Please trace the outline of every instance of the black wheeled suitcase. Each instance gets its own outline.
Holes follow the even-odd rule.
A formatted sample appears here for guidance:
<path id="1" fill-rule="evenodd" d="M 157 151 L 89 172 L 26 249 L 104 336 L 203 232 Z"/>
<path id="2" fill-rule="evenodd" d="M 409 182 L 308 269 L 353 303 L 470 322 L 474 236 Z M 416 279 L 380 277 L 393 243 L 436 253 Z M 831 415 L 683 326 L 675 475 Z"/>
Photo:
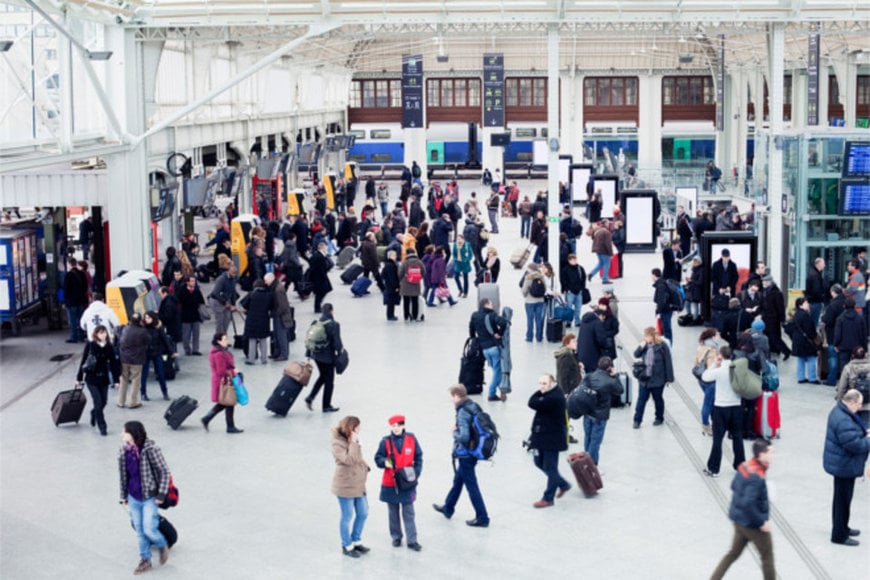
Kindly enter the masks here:
<path id="1" fill-rule="evenodd" d="M 477 394 L 481 394 L 483 390 L 485 361 L 485 358 L 475 338 L 470 338 L 466 340 L 461 361 L 461 363 L 458 381 L 465 386 L 469 395 Z"/>
<path id="2" fill-rule="evenodd" d="M 336 258 L 336 265 L 339 269 L 343 269 L 347 267 L 353 260 L 355 256 L 356 252 L 355 248 L 351 246 L 346 246 L 339 251 Z"/>
<path id="3" fill-rule="evenodd" d="M 623 393 L 620 395 L 611 395 L 611 408 L 620 408 L 630 406 L 632 401 L 631 384 L 631 378 L 629 374 L 625 372 L 619 372 L 615 375 L 617 379 L 623 387 Z"/>
<path id="4" fill-rule="evenodd" d="M 182 424 L 198 407 L 198 401 L 185 395 L 182 395 L 171 403 L 164 415 L 164 418 L 173 430 L 177 430 Z"/>
<path id="5" fill-rule="evenodd" d="M 78 423 L 83 413 L 86 403 L 86 399 L 83 388 L 84 384 L 78 383 L 73 390 L 67 390 L 59 392 L 53 402 L 51 408 L 52 419 L 56 427 L 63 423 Z"/>
<path id="6" fill-rule="evenodd" d="M 480 283 L 478 286 L 478 305 L 482 299 L 490 299 L 493 307 L 493 311 L 497 313 L 501 311 L 499 286 L 495 283 Z"/>
<path id="7" fill-rule="evenodd" d="M 286 417 L 290 409 L 301 392 L 303 387 L 299 382 L 290 377 L 285 375 L 281 379 L 270 397 L 265 404 L 265 408 L 279 416 Z"/>
<path id="8" fill-rule="evenodd" d="M 340 277 L 341 281 L 345 284 L 352 284 L 359 276 L 363 274 L 364 270 L 363 266 L 359 264 L 350 264 L 342 273 Z"/>

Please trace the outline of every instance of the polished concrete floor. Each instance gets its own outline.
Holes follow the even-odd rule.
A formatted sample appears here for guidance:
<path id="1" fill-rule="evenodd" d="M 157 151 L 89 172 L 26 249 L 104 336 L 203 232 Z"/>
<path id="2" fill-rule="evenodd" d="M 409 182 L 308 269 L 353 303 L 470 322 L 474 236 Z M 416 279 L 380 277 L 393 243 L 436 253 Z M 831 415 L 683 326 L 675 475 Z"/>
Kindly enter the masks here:
<path id="1" fill-rule="evenodd" d="M 649 417 L 640 430 L 631 429 L 631 410 L 613 410 L 600 456 L 605 489 L 594 499 L 585 499 L 576 488 L 548 509 L 533 509 L 546 481 L 520 443 L 528 436 L 532 413 L 525 404 L 541 372 L 554 372 L 553 344 L 522 342 L 525 324 L 518 272 L 506 264 L 510 250 L 519 244 L 519 221 L 506 219 L 492 241 L 502 255 L 501 301 L 515 309 L 512 355 L 514 393 L 506 403 L 480 402 L 492 415 L 503 435 L 496 457 L 476 470 L 492 521 L 488 529 L 471 529 L 463 523 L 474 515 L 465 494 L 449 522 L 429 507 L 442 501 L 452 479 L 450 452 L 453 410 L 445 389 L 456 381 L 459 358 L 476 293 L 453 307 L 427 308 L 425 324 L 387 323 L 379 294 L 354 300 L 335 275 L 332 301 L 352 360 L 348 372 L 337 379 L 334 403 L 342 412 L 330 415 L 308 411 L 300 400 L 286 419 L 275 418 L 262 407 L 281 374 L 280 363 L 245 368 L 251 403 L 236 412 L 243 435 L 226 435 L 217 421 L 209 434 L 198 424 L 199 410 L 176 432 L 161 419 L 167 404 L 153 400 L 138 411 L 107 406 L 110 437 L 102 437 L 86 423 L 54 427 L 48 410 L 57 391 L 73 386 L 80 349 L 64 343 L 65 333 L 25 327 L 23 335 L 0 340 L 0 574 L 4 579 L 73 578 L 120 578 L 130 575 L 138 560 L 136 539 L 118 499 L 117 454 L 124 420 L 141 420 L 165 454 L 181 492 L 181 505 L 166 512 L 181 536 L 166 567 L 156 566 L 149 576 L 173 578 L 413 578 L 586 576 L 616 578 L 692 579 L 708 577 L 730 545 L 732 527 L 727 517 L 731 476 L 727 456 L 719 480 L 701 474 L 711 443 L 698 426 L 701 393 L 690 371 L 698 330 L 675 327 L 676 383 L 666 390 L 666 425 L 654 428 Z M 769 474 L 776 565 L 780 578 L 867 578 L 870 567 L 870 505 L 867 480 L 857 481 L 851 525 L 867 533 L 858 549 L 829 543 L 832 481 L 821 465 L 826 416 L 833 403 L 831 388 L 795 384 L 793 359 L 781 364 L 783 429 Z M 341 555 L 338 531 L 338 505 L 330 490 L 333 469 L 328 430 L 346 413 L 361 417 L 363 453 L 372 460 L 379 438 L 388 432 L 387 417 L 403 413 L 424 450 L 424 468 L 416 505 L 421 553 L 390 546 L 386 506 L 377 500 L 381 473 L 375 467 L 367 479 L 371 512 L 363 536 L 372 553 L 356 561 Z M 660 264 L 660 254 L 626 255 L 627 276 L 616 282 L 625 355 L 639 343 L 640 330 L 653 322 L 649 269 Z M 169 388 L 172 396 L 188 394 L 208 406 L 209 381 L 207 357 L 182 357 L 182 370 Z M 758 558 L 748 551 L 731 569 L 730 578 L 760 577 Z M 313 320 L 312 303 L 292 298 L 301 329 Z M 588 238 L 581 241 L 582 263 L 591 268 Z M 291 344 L 291 357 L 302 357 L 301 341 Z M 524 191 L 534 192 L 544 184 L 520 182 Z M 50 362 L 58 354 L 74 354 L 70 360 Z M 562 455 L 562 475 L 572 477 Z M 202 335 L 207 341 L 212 323 L 206 323 Z M 583 440 L 579 423 L 573 433 Z"/>

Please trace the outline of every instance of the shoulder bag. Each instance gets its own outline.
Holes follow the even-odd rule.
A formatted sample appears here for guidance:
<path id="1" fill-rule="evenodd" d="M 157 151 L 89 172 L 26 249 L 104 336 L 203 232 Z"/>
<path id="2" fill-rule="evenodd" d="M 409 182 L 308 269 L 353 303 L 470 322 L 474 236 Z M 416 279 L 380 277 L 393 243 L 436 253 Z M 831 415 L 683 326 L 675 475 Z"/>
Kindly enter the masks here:
<path id="1" fill-rule="evenodd" d="M 409 491 L 415 489 L 418 483 L 416 471 L 413 466 L 408 466 L 400 468 L 396 468 L 396 450 L 392 440 L 388 439 L 386 443 L 390 448 L 392 452 L 392 460 L 394 467 L 394 480 L 396 488 L 400 491 Z"/>
<path id="2" fill-rule="evenodd" d="M 349 364 L 349 357 L 348 353 L 345 348 L 336 356 L 335 363 L 335 369 L 338 374 L 342 374 L 347 368 Z"/>
<path id="3" fill-rule="evenodd" d="M 230 377 L 226 375 L 221 381 L 218 400 L 219 404 L 228 407 L 234 407 L 237 403 L 237 397 L 235 388 Z"/>

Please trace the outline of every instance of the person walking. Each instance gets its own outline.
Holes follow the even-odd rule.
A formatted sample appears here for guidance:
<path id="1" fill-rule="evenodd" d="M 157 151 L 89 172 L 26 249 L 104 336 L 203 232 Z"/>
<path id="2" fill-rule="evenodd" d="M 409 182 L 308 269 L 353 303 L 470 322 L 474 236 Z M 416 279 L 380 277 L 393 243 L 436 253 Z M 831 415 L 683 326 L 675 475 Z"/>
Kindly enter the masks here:
<path id="1" fill-rule="evenodd" d="M 159 523 L 158 506 L 165 501 L 169 488 L 170 470 L 161 450 L 153 440 L 149 439 L 142 423 L 138 421 L 130 421 L 125 423 L 122 437 L 123 443 L 118 456 L 120 487 L 120 503 L 128 507 L 133 525 L 138 537 L 140 560 L 134 571 L 135 576 L 151 570 L 151 545 L 159 549 L 159 560 L 162 566 L 168 561 L 169 547 L 165 538 L 158 529 Z"/>
<path id="2" fill-rule="evenodd" d="M 199 310 L 199 306 L 206 303 L 194 276 L 189 276 L 184 279 L 184 284 L 180 286 L 176 294 L 181 306 L 182 336 L 183 349 L 186 355 L 201 356 L 200 347 L 200 330 L 202 319 Z"/>
<path id="3" fill-rule="evenodd" d="M 731 362 L 732 354 L 730 346 L 724 345 L 719 348 L 719 352 L 713 365 L 703 372 L 701 380 L 715 383 L 715 396 L 712 414 L 713 428 L 713 442 L 706 467 L 703 471 L 705 475 L 712 477 L 718 477 L 722 458 L 722 445 L 726 430 L 732 439 L 733 459 L 733 466 L 736 470 L 745 458 L 743 442 L 743 410 L 741 396 L 732 388 L 732 369 Z M 735 370 L 733 380 L 742 381 Z"/>
<path id="4" fill-rule="evenodd" d="M 315 298 L 314 303 L 314 312 L 317 314 L 321 313 L 322 301 L 327 294 L 333 290 L 328 274 L 334 265 L 327 255 L 327 243 L 321 242 L 317 246 L 311 257 L 309 270 L 310 280 Z"/>
<path id="5" fill-rule="evenodd" d="M 634 357 L 642 360 L 644 364 L 644 371 L 642 377 L 638 377 L 639 384 L 638 395 L 633 422 L 633 428 L 638 429 L 641 425 L 647 401 L 652 396 L 655 407 L 655 417 L 653 425 L 658 426 L 664 423 L 664 404 L 663 393 L 665 385 L 674 381 L 673 363 L 670 350 L 654 327 L 646 327 L 643 332 L 643 342 L 634 352 Z"/>
<path id="6" fill-rule="evenodd" d="M 477 337 L 479 346 L 487 362 L 492 369 L 492 376 L 488 390 L 488 401 L 506 401 L 508 394 L 502 391 L 500 397 L 497 393 L 502 378 L 500 349 L 502 336 L 508 324 L 504 318 L 494 312 L 491 300 L 485 298 L 480 301 L 478 310 L 469 319 L 469 338 Z"/>
<path id="7" fill-rule="evenodd" d="M 309 336 L 316 335 L 312 341 L 306 338 L 306 356 L 313 359 L 319 371 L 319 375 L 310 393 L 304 400 L 309 411 L 313 411 L 312 403 L 322 387 L 324 391 L 322 402 L 322 413 L 338 412 L 339 408 L 331 405 L 334 386 L 336 357 L 344 350 L 341 338 L 340 325 L 334 318 L 334 309 L 332 303 L 324 303 L 322 307 L 322 314 L 319 320 L 311 324 L 319 327 L 309 331 Z"/>
<path id="8" fill-rule="evenodd" d="M 201 422 L 206 431 L 211 420 L 220 412 L 225 411 L 226 427 L 227 433 L 234 434 L 244 432 L 236 427 L 234 421 L 234 405 L 223 405 L 220 401 L 220 389 L 223 382 L 230 379 L 237 374 L 233 355 L 229 348 L 229 341 L 226 333 L 215 333 L 212 342 L 212 348 L 209 354 L 209 361 L 211 372 L 211 401 L 216 404 L 206 415 L 201 418 Z"/>
<path id="9" fill-rule="evenodd" d="M 533 392 L 528 401 L 528 406 L 535 411 L 531 431 L 529 447 L 533 452 L 535 466 L 547 475 L 547 484 L 541 499 L 533 503 L 533 507 L 538 508 L 550 507 L 554 505 L 554 498 L 563 496 L 572 486 L 560 475 L 558 468 L 559 453 L 568 448 L 568 437 L 566 417 L 566 399 L 561 389 L 556 389 L 557 384 L 553 375 L 545 374 L 539 378 L 537 390 Z"/>
<path id="10" fill-rule="evenodd" d="M 127 404 L 126 397 L 128 386 L 130 390 L 130 401 L 129 408 L 137 408 L 142 406 L 139 400 L 142 368 L 146 360 L 151 341 L 149 333 L 142 325 L 142 318 L 139 313 L 135 313 L 130 316 L 130 321 L 121 334 L 119 349 L 121 368 L 118 407 L 123 407 Z"/>
<path id="11" fill-rule="evenodd" d="M 474 416 L 481 412 L 481 408 L 468 398 L 466 387 L 460 383 L 449 387 L 448 392 L 456 411 L 456 416 L 453 434 L 453 455 L 456 467 L 454 473 L 453 484 L 447 495 L 443 504 L 433 504 L 434 509 L 449 519 L 453 516 L 457 502 L 464 486 L 467 491 L 475 512 L 475 519 L 465 521 L 469 527 L 489 527 L 490 520 L 478 483 L 475 471 L 477 460 L 468 453 L 472 432 L 475 428 L 473 424 Z"/>
<path id="12" fill-rule="evenodd" d="M 452 307 L 456 302 L 451 295 L 447 284 L 446 265 L 445 255 L 447 253 L 445 248 L 439 246 L 434 250 L 429 267 L 429 277 L 430 285 L 426 303 L 428 307 L 436 307 L 434 302 L 437 296 L 439 304 L 447 300 Z"/>
<path id="13" fill-rule="evenodd" d="M 165 364 L 173 364 L 173 358 L 177 356 L 174 350 L 174 346 L 165 331 L 157 313 L 149 310 L 143 316 L 143 324 L 149 335 L 150 341 L 145 361 L 141 373 L 140 393 L 143 401 L 148 401 L 147 390 L 147 384 L 150 366 L 154 367 L 164 400 L 169 400 L 165 371 Z M 164 356 L 169 357 L 164 362 Z"/>
<path id="14" fill-rule="evenodd" d="M 734 531 L 731 550 L 721 559 L 710 580 L 721 580 L 729 568 L 741 555 L 748 542 L 753 542 L 760 555 L 764 580 L 772 580 L 776 579 L 770 524 L 770 512 L 766 480 L 766 473 L 773 456 L 773 446 L 765 439 L 756 439 L 752 445 L 753 458 L 739 466 L 731 485 L 733 493 L 728 516 L 733 521 Z"/>
<path id="15" fill-rule="evenodd" d="M 592 252 L 597 255 L 598 262 L 593 270 L 589 272 L 588 277 L 589 282 L 593 279 L 596 273 L 601 272 L 602 279 L 602 283 L 606 284 L 610 284 L 609 274 L 610 264 L 613 253 L 613 245 L 612 234 L 608 227 L 602 222 L 598 222 L 589 228 L 588 234 L 592 239 Z"/>
<path id="16" fill-rule="evenodd" d="M 244 328 L 244 333 L 248 346 L 245 364 L 253 365 L 257 359 L 259 350 L 259 359 L 261 364 L 267 364 L 271 331 L 270 324 L 272 310 L 273 296 L 263 280 L 255 280 L 252 291 L 241 300 L 239 304 L 246 314 Z"/>
<path id="17" fill-rule="evenodd" d="M 366 491 L 366 480 L 370 468 L 363 458 L 359 436 L 361 422 L 356 416 L 345 416 L 331 431 L 332 441 L 331 445 L 335 468 L 332 484 L 332 492 L 338 499 L 341 513 L 340 520 L 340 534 L 343 554 L 356 559 L 371 550 L 361 543 L 362 532 L 369 512 Z"/>
<path id="18" fill-rule="evenodd" d="M 381 439 L 374 459 L 377 466 L 383 470 L 380 500 L 388 505 L 389 517 L 389 528 L 393 547 L 400 547 L 402 542 L 402 522 L 404 522 L 408 548 L 419 552 L 422 548 L 417 539 L 414 504 L 416 497 L 416 484 L 422 471 L 423 461 L 423 452 L 416 437 L 405 430 L 405 415 L 394 415 L 388 419 L 391 433 Z M 407 481 L 397 476 L 397 471 L 412 468 L 414 475 L 414 486 L 403 488 L 401 481 Z"/>
<path id="19" fill-rule="evenodd" d="M 98 427 L 101 435 L 107 436 L 107 428 L 104 416 L 104 411 L 107 401 L 109 383 L 114 382 L 114 388 L 118 387 L 118 380 L 121 375 L 121 368 L 113 346 L 106 326 L 97 325 L 85 346 L 77 374 L 77 383 L 84 381 L 91 395 L 93 406 L 90 415 L 90 425 Z M 93 364 L 88 364 L 89 357 L 93 357 Z"/>
<path id="20" fill-rule="evenodd" d="M 849 546 L 859 546 L 859 541 L 855 539 L 861 531 L 849 527 L 851 505 L 856 477 L 862 477 L 870 450 L 870 439 L 866 425 L 857 414 L 864 402 L 862 394 L 856 389 L 849 389 L 829 412 L 823 456 L 823 469 L 834 478 L 834 488 L 832 504 L 832 520 L 831 543 Z"/>
<path id="21" fill-rule="evenodd" d="M 403 301 L 404 321 L 423 321 L 425 316 L 419 313 L 419 298 L 421 294 L 421 284 L 426 274 L 426 268 L 422 261 L 417 257 L 417 253 L 412 249 L 407 249 L 407 259 L 400 265 L 398 274 L 400 282 L 400 292 Z"/>
<path id="22" fill-rule="evenodd" d="M 619 397 L 624 391 L 623 386 L 616 377 L 616 373 L 612 358 L 608 356 L 603 356 L 598 360 L 596 370 L 586 375 L 580 385 L 596 392 L 596 403 L 593 414 L 583 416 L 584 436 L 584 449 L 590 456 L 597 466 L 599 462 L 599 452 L 610 416 L 611 402 L 614 397 Z"/>

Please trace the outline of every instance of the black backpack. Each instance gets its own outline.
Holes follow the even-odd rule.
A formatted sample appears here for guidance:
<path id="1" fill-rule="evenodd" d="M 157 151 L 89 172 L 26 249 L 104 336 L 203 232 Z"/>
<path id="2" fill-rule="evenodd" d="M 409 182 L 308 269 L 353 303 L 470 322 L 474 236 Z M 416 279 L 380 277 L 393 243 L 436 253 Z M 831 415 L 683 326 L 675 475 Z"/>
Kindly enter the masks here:
<path id="1" fill-rule="evenodd" d="M 578 419 L 585 415 L 592 415 L 597 405 L 597 393 L 596 391 L 581 384 L 570 393 L 566 401 L 568 414 L 571 419 Z"/>
<path id="2" fill-rule="evenodd" d="M 859 374 L 853 387 L 861 393 L 864 400 L 866 403 L 870 398 L 870 378 L 866 372 Z"/>
<path id="3" fill-rule="evenodd" d="M 666 279 L 666 285 L 668 292 L 668 306 L 671 311 L 682 311 L 685 306 L 685 298 L 682 289 L 678 283 L 671 279 Z"/>
<path id="4" fill-rule="evenodd" d="M 546 285 L 542 279 L 539 277 L 533 279 L 530 285 L 529 290 L 529 295 L 536 298 L 543 298 L 546 294 Z"/>

